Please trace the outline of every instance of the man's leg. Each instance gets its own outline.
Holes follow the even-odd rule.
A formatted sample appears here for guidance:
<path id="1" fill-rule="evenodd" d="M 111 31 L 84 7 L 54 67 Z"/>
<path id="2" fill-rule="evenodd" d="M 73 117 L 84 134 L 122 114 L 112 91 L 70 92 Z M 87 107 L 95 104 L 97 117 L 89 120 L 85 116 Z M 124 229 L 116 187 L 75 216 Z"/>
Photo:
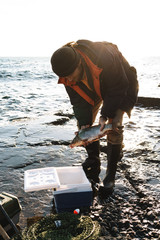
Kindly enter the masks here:
<path id="1" fill-rule="evenodd" d="M 100 165 L 101 165 L 99 156 L 100 150 L 100 145 L 99 141 L 96 141 L 90 144 L 85 147 L 88 155 L 87 159 L 86 159 L 82 165 L 84 171 L 87 177 L 93 184 L 95 183 L 99 183 L 100 179 L 99 180 L 100 169 Z M 92 124 L 93 124 L 95 120 L 100 107 L 102 102 L 101 100 L 97 99 L 97 100 L 92 110 Z"/>
<path id="2" fill-rule="evenodd" d="M 118 161 L 120 161 L 123 155 L 122 151 L 123 139 L 123 127 L 121 127 L 118 133 L 114 131 L 111 131 L 107 136 L 108 145 L 107 150 L 107 158 L 108 162 L 107 166 L 106 175 L 103 181 L 103 183 L 106 193 L 111 193 L 113 190 L 115 183 L 115 178 L 117 169 L 117 165 Z"/>
<path id="3" fill-rule="evenodd" d="M 88 154 L 88 158 L 86 159 L 82 165 L 84 171 L 87 177 L 90 181 L 90 182 L 95 183 L 99 183 L 100 179 L 99 180 L 100 168 L 100 164 L 101 166 L 99 155 L 99 141 L 96 141 L 86 146 L 86 150 Z"/>

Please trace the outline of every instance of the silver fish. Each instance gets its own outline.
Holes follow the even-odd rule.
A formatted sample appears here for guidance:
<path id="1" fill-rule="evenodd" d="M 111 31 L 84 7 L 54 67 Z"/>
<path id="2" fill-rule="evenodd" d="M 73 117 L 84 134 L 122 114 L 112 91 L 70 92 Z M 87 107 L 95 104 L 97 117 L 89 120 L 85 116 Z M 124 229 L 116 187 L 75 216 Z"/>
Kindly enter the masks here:
<path id="1" fill-rule="evenodd" d="M 112 130 L 112 124 L 105 124 L 105 126 L 103 130 L 101 132 L 100 129 L 101 125 L 97 125 L 93 126 L 80 130 L 72 141 L 70 145 L 71 149 L 72 148 L 79 146 L 86 145 L 90 143 L 99 139 L 105 135 L 106 135 L 109 130 Z"/>

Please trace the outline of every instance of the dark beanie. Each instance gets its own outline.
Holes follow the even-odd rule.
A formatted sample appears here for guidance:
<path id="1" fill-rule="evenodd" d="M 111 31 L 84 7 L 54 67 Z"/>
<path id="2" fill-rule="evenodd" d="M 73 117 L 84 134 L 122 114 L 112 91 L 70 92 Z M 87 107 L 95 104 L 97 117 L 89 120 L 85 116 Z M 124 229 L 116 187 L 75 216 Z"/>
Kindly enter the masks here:
<path id="1" fill-rule="evenodd" d="M 80 59 L 80 55 L 73 47 L 65 46 L 60 48 L 54 52 L 51 58 L 51 63 L 53 72 L 57 74 L 60 77 L 65 77 L 73 73 L 74 71 L 77 67 L 79 63 Z"/>

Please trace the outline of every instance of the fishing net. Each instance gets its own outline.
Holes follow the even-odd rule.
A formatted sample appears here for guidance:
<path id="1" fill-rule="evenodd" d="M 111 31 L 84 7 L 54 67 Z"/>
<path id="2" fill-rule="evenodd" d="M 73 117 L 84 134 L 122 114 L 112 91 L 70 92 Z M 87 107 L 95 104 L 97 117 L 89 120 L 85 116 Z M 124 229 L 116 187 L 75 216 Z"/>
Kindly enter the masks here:
<path id="1" fill-rule="evenodd" d="M 58 240 L 86 240 L 84 239 L 92 240 L 96 240 L 98 237 L 100 233 L 100 227 L 98 223 L 99 222 L 93 221 L 90 217 L 86 216 L 83 216 L 75 215 L 72 213 L 59 213 L 61 214 L 50 215 L 43 218 L 39 221 L 30 226 L 29 228 L 24 230 L 19 238 L 12 238 L 15 240 L 21 239 L 22 240 L 53 240 L 51 239 Z M 59 226 L 56 225 L 57 221 L 59 224 Z"/>

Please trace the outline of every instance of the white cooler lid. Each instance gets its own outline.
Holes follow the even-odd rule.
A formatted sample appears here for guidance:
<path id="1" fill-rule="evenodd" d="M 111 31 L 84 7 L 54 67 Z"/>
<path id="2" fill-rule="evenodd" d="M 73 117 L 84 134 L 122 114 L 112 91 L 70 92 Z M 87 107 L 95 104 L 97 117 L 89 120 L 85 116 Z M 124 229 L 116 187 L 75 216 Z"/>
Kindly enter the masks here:
<path id="1" fill-rule="evenodd" d="M 24 173 L 24 191 L 26 192 L 37 191 L 46 189 L 59 188 L 60 186 L 59 178 L 56 169 L 53 167 L 48 167 L 46 168 L 42 168 L 27 170 Z"/>

